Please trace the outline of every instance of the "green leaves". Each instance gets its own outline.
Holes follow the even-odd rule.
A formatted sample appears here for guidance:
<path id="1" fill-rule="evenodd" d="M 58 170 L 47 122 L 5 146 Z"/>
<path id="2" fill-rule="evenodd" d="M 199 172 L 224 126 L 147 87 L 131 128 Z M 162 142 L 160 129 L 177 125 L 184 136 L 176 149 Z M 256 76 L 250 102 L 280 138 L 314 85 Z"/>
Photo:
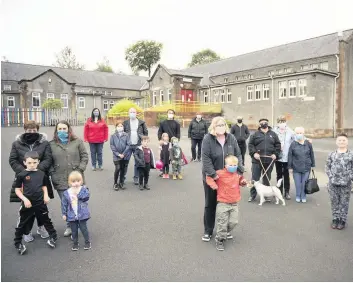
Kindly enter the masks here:
<path id="1" fill-rule="evenodd" d="M 97 66 L 96 71 L 104 72 L 108 72 L 113 73 L 113 70 L 108 59 L 105 56 L 102 61 L 97 63 Z"/>
<path id="2" fill-rule="evenodd" d="M 63 102 L 59 99 L 49 99 L 45 100 L 45 101 L 42 106 L 45 109 L 61 109 L 63 106 Z"/>
<path id="3" fill-rule="evenodd" d="M 187 65 L 190 67 L 202 64 L 210 63 L 221 59 L 221 58 L 217 53 L 210 49 L 204 49 L 199 52 L 192 55 L 192 59 L 190 63 Z"/>
<path id="4" fill-rule="evenodd" d="M 139 41 L 128 48 L 125 53 L 125 60 L 127 60 L 129 65 L 135 74 L 139 71 L 148 71 L 148 75 L 151 76 L 151 69 L 153 65 L 157 64 L 160 58 L 161 51 L 163 47 L 163 44 L 158 42 L 145 40 L 146 41 Z"/>

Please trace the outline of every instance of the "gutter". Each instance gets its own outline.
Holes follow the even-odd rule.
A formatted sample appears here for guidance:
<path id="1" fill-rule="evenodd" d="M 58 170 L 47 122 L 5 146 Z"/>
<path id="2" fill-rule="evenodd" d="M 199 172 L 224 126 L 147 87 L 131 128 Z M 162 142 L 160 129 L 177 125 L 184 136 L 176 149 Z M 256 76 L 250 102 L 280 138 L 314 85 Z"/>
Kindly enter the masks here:
<path id="1" fill-rule="evenodd" d="M 339 56 L 336 53 L 337 65 L 337 75 L 334 79 L 334 83 L 333 98 L 333 137 L 335 138 L 337 134 L 336 123 L 336 104 L 337 86 L 337 80 L 340 76 L 339 68 L 340 64 Z"/>

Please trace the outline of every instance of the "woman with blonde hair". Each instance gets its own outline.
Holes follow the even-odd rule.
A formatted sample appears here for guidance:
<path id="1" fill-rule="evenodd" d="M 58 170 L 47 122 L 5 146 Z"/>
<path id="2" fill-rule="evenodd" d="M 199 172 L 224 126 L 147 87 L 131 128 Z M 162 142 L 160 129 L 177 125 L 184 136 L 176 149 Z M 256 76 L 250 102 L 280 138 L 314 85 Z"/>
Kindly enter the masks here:
<path id="1" fill-rule="evenodd" d="M 205 136 L 202 143 L 202 165 L 203 183 L 205 195 L 204 224 L 204 234 L 202 238 L 202 241 L 209 242 L 213 233 L 215 222 L 215 215 L 217 203 L 217 191 L 208 186 L 206 182 L 206 175 L 216 180 L 218 179 L 216 171 L 225 168 L 225 158 L 230 155 L 237 156 L 239 163 L 238 172 L 243 174 L 244 170 L 242 165 L 241 167 L 242 161 L 241 151 L 235 138 L 230 132 L 227 124 L 224 118 L 220 116 L 213 118 L 213 119 L 206 135 Z M 228 235 L 229 239 L 231 237 L 229 233 Z"/>

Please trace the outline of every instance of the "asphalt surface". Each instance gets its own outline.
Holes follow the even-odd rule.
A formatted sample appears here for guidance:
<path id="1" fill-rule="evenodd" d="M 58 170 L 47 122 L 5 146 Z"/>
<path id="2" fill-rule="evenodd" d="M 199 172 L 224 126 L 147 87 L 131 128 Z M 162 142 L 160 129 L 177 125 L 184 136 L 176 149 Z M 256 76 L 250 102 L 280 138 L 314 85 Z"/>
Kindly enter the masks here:
<path id="1" fill-rule="evenodd" d="M 201 164 L 193 163 L 184 167 L 184 180 L 178 181 L 158 179 L 157 172 L 151 172 L 150 184 L 152 190 L 140 192 L 132 182 L 132 163 L 129 168 L 127 190 L 116 192 L 112 190 L 113 166 L 109 145 L 104 146 L 104 172 L 92 172 L 89 166 L 86 171 L 87 183 L 91 192 L 90 208 L 92 216 L 88 224 L 92 240 L 92 250 L 85 252 L 82 248 L 77 252 L 71 252 L 71 241 L 63 236 L 65 225 L 61 218 L 59 199 L 56 194 L 54 199 L 49 205 L 52 219 L 60 236 L 55 251 L 46 246 L 46 241 L 37 237 L 34 242 L 27 244 L 28 254 L 19 256 L 13 246 L 13 240 L 19 204 L 9 203 L 9 189 L 14 175 L 8 164 L 8 157 L 12 141 L 21 128 L 2 128 L 2 162 L 2 193 L 1 253 L 2 269 L 1 281 L 353 281 L 353 208 L 350 209 L 347 228 L 342 231 L 330 230 L 331 217 L 329 201 L 322 170 L 329 150 L 334 148 L 334 139 L 314 140 L 321 191 L 313 196 L 308 196 L 307 204 L 298 204 L 291 200 L 285 207 L 266 202 L 261 208 L 257 202 L 247 204 L 248 188 L 242 188 L 242 200 L 240 206 L 240 222 L 234 233 L 235 239 L 226 242 L 226 249 L 223 253 L 216 250 L 214 241 L 207 243 L 202 242 L 204 194 L 201 179 Z M 184 129 L 181 145 L 190 157 L 190 146 Z M 156 151 L 156 129 L 150 129 L 153 147 Z M 51 136 L 54 128 L 40 129 Z M 75 132 L 82 138 L 82 127 L 76 127 Z M 250 167 L 244 177 L 249 177 Z M 83 246 L 83 239 L 81 234 L 80 241 Z"/>

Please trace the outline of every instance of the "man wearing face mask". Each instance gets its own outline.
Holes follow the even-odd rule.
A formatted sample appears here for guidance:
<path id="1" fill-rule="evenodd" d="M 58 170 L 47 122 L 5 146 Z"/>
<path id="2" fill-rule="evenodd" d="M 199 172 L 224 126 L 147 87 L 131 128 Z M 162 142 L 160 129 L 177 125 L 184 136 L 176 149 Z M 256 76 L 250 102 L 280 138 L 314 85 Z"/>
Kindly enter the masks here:
<path id="1" fill-rule="evenodd" d="M 241 151 L 242 157 L 243 167 L 245 164 L 246 142 L 250 135 L 250 133 L 247 126 L 244 124 L 243 123 L 243 118 L 240 116 L 238 116 L 237 119 L 237 124 L 233 125 L 231 129 L 231 135 L 232 133 L 235 137 L 238 143 L 239 147 Z"/>
<path id="2" fill-rule="evenodd" d="M 268 125 L 268 119 L 264 118 L 259 120 L 260 127 L 258 129 L 254 134 L 250 136 L 249 145 L 249 154 L 252 158 L 252 180 L 259 181 L 260 178 L 263 172 L 263 169 L 260 163 L 260 159 L 264 168 L 267 172 L 265 176 L 262 179 L 262 183 L 267 186 L 270 186 L 269 180 L 271 180 L 271 175 L 273 168 L 273 164 L 272 160 L 279 159 L 281 151 L 281 143 L 279 139 L 277 134 Z M 255 200 L 257 193 L 254 187 L 250 191 L 250 195 L 249 202 Z"/>
<path id="3" fill-rule="evenodd" d="M 158 132 L 158 140 L 160 141 L 163 133 L 167 133 L 169 137 L 170 142 L 171 140 L 171 138 L 174 137 L 178 138 L 179 141 L 180 139 L 180 124 L 176 121 L 174 120 L 175 112 L 174 110 L 170 109 L 167 112 L 167 119 L 160 123 L 160 126 Z"/>
<path id="4" fill-rule="evenodd" d="M 18 135 L 12 145 L 12 146 L 9 158 L 9 163 L 16 176 L 20 173 L 26 169 L 24 163 L 23 164 L 25 154 L 29 151 L 36 151 L 39 156 L 39 161 L 38 169 L 42 171 L 48 175 L 48 172 L 52 164 L 52 152 L 48 141 L 47 140 L 47 135 L 43 133 L 39 133 L 39 125 L 34 121 L 29 121 L 24 124 L 24 133 Z M 35 218 L 34 214 L 33 218 L 29 221 L 25 232 L 24 239 L 25 242 L 30 242 L 34 240 L 34 239 L 31 233 Z M 48 238 L 49 236 L 42 223 L 37 219 L 38 228 L 36 233 L 42 237 L 40 238 Z M 20 201 L 16 196 L 10 195 L 10 202 L 16 202 Z M 48 194 L 50 198 L 54 198 L 53 191 L 49 185 L 48 190 Z"/>
<path id="5" fill-rule="evenodd" d="M 202 119 L 202 115 L 199 111 L 196 116 L 191 122 L 189 126 L 188 133 L 188 137 L 191 138 L 191 143 L 192 161 L 201 161 L 201 149 L 202 141 L 204 137 L 207 132 L 207 125 L 206 121 Z M 198 147 L 197 154 L 197 160 L 196 157 L 196 146 Z"/>
<path id="6" fill-rule="evenodd" d="M 144 121 L 137 118 L 137 112 L 135 108 L 130 108 L 129 111 L 129 117 L 130 119 L 124 121 L 123 124 L 124 130 L 129 136 L 130 147 L 129 148 L 129 156 L 134 155 L 136 148 L 141 145 L 141 138 L 144 136 L 148 136 L 148 130 L 146 125 Z M 136 166 L 136 162 L 135 160 L 134 169 L 134 175 L 133 179 L 135 185 L 139 185 L 139 177 L 138 170 Z"/>

